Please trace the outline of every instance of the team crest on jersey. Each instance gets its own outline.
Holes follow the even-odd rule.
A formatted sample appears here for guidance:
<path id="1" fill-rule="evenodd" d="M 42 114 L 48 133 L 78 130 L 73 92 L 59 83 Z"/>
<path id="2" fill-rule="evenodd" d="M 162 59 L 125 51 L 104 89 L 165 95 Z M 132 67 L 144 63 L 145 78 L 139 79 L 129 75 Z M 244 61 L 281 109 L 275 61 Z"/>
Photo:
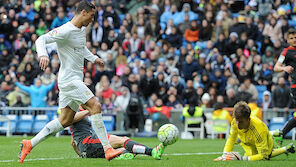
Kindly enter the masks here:
<path id="1" fill-rule="evenodd" d="M 54 29 L 54 30 L 51 31 L 50 35 L 54 37 L 58 34 L 58 31 Z"/>
<path id="2" fill-rule="evenodd" d="M 86 91 L 86 95 L 90 95 L 90 92 L 88 91 Z"/>

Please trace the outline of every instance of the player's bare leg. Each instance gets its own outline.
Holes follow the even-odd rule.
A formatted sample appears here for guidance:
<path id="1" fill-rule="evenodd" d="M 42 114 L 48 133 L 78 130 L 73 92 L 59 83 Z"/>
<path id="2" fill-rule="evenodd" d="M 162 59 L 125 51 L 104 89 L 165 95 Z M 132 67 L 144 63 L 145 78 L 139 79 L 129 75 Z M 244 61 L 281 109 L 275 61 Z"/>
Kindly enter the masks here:
<path id="1" fill-rule="evenodd" d="M 44 140 L 51 134 L 58 132 L 68 126 L 71 125 L 75 114 L 75 112 L 67 106 L 66 108 L 61 109 L 61 114 L 58 119 L 55 119 L 50 122 L 47 124 L 45 126 L 37 135 L 30 140 L 23 140 L 21 143 L 21 147 L 19 155 L 19 163 L 23 163 L 23 162 L 26 157 L 35 146 Z"/>
<path id="2" fill-rule="evenodd" d="M 108 139 L 107 134 L 102 117 L 101 108 L 101 104 L 97 101 L 95 97 L 92 97 L 91 99 L 86 102 L 86 104 L 82 104 L 82 107 L 86 109 L 90 112 L 91 116 L 90 117 L 91 123 L 92 121 L 93 128 L 95 132 L 102 144 L 105 152 L 105 158 L 108 160 L 110 160 L 121 154 L 122 151 L 118 150 L 114 150 L 111 146 Z"/>

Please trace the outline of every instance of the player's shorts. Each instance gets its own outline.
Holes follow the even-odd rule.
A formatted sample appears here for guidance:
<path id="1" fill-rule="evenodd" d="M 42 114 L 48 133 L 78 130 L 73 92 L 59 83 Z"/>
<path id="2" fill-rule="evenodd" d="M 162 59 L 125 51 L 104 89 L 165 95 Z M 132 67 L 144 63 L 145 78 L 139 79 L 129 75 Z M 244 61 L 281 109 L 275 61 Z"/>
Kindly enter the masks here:
<path id="1" fill-rule="evenodd" d="M 101 143 L 101 142 L 96 135 L 92 135 L 85 138 L 79 143 L 77 147 L 81 154 L 82 158 L 105 158 L 105 155 L 103 147 Z M 110 136 L 110 134 L 109 133 L 108 136 L 108 140 Z"/>
<path id="2" fill-rule="evenodd" d="M 92 92 L 82 81 L 78 80 L 74 80 L 70 82 L 65 84 L 59 85 L 59 91 L 60 89 L 59 98 L 59 108 L 64 108 L 68 106 L 74 111 L 78 111 L 78 109 L 81 104 L 85 104 L 88 100 L 92 98 L 94 95 Z"/>

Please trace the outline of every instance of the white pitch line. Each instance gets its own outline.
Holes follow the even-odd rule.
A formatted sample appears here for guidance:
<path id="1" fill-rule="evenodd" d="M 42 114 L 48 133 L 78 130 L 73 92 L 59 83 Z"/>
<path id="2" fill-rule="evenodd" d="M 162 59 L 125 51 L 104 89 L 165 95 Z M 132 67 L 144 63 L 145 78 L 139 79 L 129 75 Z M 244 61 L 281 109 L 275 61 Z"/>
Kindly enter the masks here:
<path id="1" fill-rule="evenodd" d="M 221 154 L 224 152 L 202 152 L 200 153 L 179 153 L 165 154 L 162 155 L 171 155 L 175 156 L 190 155 L 210 155 Z"/>
<path id="2" fill-rule="evenodd" d="M 179 156 L 194 155 L 210 155 L 221 154 L 224 152 L 202 152 L 198 153 L 178 153 L 166 154 L 162 154 L 165 155 Z M 42 160 L 40 161 L 45 160 L 56 160 L 69 159 L 71 158 L 66 158 L 60 157 L 62 158 L 44 158 L 28 159 L 24 160 L 27 161 L 37 161 Z M 9 162 L 13 162 L 18 160 L 15 159 L 13 160 L 0 160 L 0 163 Z"/>
<path id="3" fill-rule="evenodd" d="M 24 161 L 32 161 L 45 160 L 55 160 L 68 159 L 66 158 L 38 158 L 34 159 L 27 159 Z M 18 161 L 16 159 L 14 160 L 0 160 L 0 162 L 11 162 Z"/>

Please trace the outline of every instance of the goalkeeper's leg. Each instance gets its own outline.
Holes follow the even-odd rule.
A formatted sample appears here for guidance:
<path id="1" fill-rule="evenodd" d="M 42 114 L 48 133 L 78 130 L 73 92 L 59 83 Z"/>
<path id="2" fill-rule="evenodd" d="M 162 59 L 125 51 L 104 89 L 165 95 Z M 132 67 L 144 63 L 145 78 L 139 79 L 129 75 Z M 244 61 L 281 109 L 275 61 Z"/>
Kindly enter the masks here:
<path id="1" fill-rule="evenodd" d="M 295 151 L 295 147 L 293 143 L 290 143 L 290 144 L 284 147 L 283 147 L 276 149 L 273 150 L 271 156 L 269 157 L 274 157 L 280 155 L 284 153 L 288 154 L 289 153 L 293 153 L 294 155 Z"/>

